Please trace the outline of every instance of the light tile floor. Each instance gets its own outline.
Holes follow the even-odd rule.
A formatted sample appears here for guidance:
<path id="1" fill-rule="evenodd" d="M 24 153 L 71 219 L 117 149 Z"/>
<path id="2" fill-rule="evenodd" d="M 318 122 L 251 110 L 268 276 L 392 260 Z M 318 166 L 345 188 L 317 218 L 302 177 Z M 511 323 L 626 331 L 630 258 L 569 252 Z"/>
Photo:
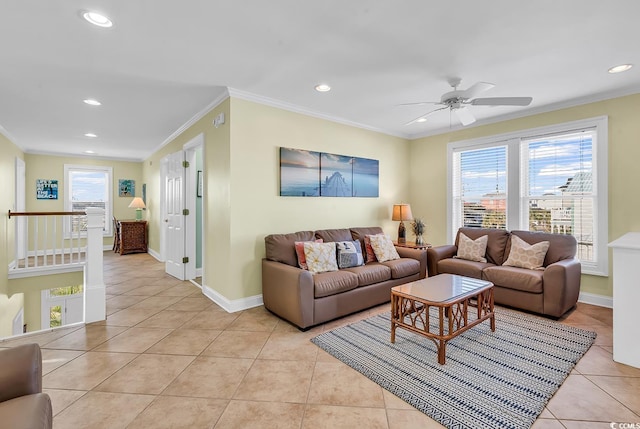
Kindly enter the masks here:
<path id="1" fill-rule="evenodd" d="M 390 309 L 388 304 L 302 332 L 260 307 L 232 314 L 227 313 L 202 295 L 200 289 L 188 282 L 182 282 L 164 274 L 164 265 L 146 254 L 119 255 L 105 252 L 105 282 L 107 286 L 107 321 L 76 328 L 63 329 L 0 343 L 0 348 L 35 341 L 43 347 L 44 389 L 52 397 L 55 428 L 333 428 L 438 428 L 442 426 L 312 344 L 309 339 L 319 333 Z M 580 303 L 562 322 L 598 332 L 596 343 L 578 364 L 535 423 L 534 428 L 610 428 L 612 422 L 640 424 L 640 370 L 612 361 L 612 310 Z"/>

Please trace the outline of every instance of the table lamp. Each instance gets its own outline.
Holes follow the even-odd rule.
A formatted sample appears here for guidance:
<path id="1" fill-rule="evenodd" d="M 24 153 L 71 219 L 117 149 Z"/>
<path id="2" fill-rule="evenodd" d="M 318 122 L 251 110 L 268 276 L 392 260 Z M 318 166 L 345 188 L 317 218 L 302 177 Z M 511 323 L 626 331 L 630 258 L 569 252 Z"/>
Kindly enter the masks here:
<path id="1" fill-rule="evenodd" d="M 135 208 L 136 210 L 136 220 L 138 221 L 142 220 L 142 209 L 147 207 L 145 205 L 141 197 L 135 197 L 129 205 L 128 207 L 131 208 Z"/>
<path id="2" fill-rule="evenodd" d="M 398 232 L 398 243 L 402 243 L 406 242 L 406 230 L 403 221 L 408 220 L 412 220 L 413 218 L 410 206 L 409 204 L 394 204 L 392 214 L 392 221 L 400 221 Z"/>

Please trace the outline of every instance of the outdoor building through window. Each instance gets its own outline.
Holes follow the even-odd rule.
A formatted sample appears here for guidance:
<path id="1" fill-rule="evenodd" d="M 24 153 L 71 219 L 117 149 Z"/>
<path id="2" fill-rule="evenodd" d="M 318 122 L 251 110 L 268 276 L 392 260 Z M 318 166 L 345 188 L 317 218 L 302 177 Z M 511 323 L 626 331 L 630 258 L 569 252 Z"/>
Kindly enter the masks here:
<path id="1" fill-rule="evenodd" d="M 105 209 L 105 218 L 103 230 L 105 235 L 111 235 L 112 225 L 111 219 L 112 207 L 111 191 L 112 175 L 112 169 L 108 167 L 65 165 L 65 211 L 85 211 L 87 207 L 93 207 Z M 71 225 L 65 225 L 67 232 L 76 231 L 86 232 L 86 223 L 74 217 L 71 221 Z"/>
<path id="2" fill-rule="evenodd" d="M 451 240 L 459 227 L 498 228 L 512 230 L 516 229 L 573 235 L 578 243 L 578 255 L 584 273 L 606 275 L 608 271 L 607 250 L 607 118 L 601 118 L 477 140 L 451 143 L 449 147 L 450 224 L 449 229 Z"/>

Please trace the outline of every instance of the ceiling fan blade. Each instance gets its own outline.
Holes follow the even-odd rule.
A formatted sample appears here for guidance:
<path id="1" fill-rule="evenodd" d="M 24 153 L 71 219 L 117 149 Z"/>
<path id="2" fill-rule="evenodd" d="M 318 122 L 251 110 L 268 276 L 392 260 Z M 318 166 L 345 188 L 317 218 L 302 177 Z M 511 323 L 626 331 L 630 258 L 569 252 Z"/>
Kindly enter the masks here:
<path id="1" fill-rule="evenodd" d="M 421 102 L 405 103 L 397 104 L 394 106 L 409 106 L 416 105 L 435 104 L 440 104 L 440 102 L 432 101 L 423 101 L 425 102 Z"/>
<path id="2" fill-rule="evenodd" d="M 422 119 L 427 117 L 432 114 L 441 110 L 447 109 L 448 107 L 449 106 L 444 106 L 446 107 L 439 108 L 422 115 L 406 123 L 405 126 L 408 125 L 410 125 L 417 122 Z"/>
<path id="3" fill-rule="evenodd" d="M 476 121 L 475 117 L 472 114 L 467 108 L 460 108 L 456 109 L 452 109 L 454 113 L 458 119 L 462 124 L 464 126 L 470 125 Z"/>
<path id="4" fill-rule="evenodd" d="M 494 87 L 495 85 L 491 83 L 483 82 L 478 82 L 467 89 L 462 91 L 461 92 L 460 96 L 466 99 L 473 99 L 478 95 Z"/>
<path id="5" fill-rule="evenodd" d="M 490 98 L 478 98 L 471 100 L 470 104 L 475 105 L 498 106 L 528 106 L 532 101 L 532 97 L 492 97 Z"/>

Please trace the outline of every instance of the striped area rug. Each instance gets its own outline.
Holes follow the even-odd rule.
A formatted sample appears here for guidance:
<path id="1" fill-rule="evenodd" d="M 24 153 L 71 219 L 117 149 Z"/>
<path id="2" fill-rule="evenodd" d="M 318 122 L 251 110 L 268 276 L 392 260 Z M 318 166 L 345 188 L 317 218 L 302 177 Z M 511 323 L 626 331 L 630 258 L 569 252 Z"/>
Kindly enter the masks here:
<path id="1" fill-rule="evenodd" d="M 400 328 L 396 329 L 396 344 L 390 344 L 390 314 L 382 314 L 316 336 L 311 341 L 332 355 L 448 428 L 529 428 L 578 361 L 595 341 L 596 333 L 568 326 L 546 319 L 496 306 L 496 331 L 491 332 L 488 320 L 447 342 L 446 365 L 438 365 L 436 348 L 433 341 Z"/>

